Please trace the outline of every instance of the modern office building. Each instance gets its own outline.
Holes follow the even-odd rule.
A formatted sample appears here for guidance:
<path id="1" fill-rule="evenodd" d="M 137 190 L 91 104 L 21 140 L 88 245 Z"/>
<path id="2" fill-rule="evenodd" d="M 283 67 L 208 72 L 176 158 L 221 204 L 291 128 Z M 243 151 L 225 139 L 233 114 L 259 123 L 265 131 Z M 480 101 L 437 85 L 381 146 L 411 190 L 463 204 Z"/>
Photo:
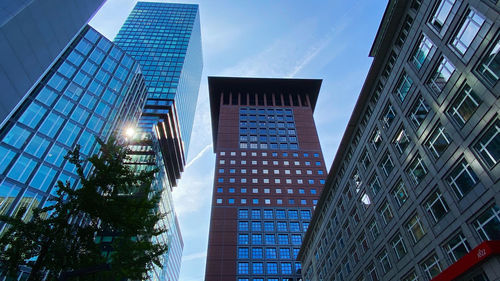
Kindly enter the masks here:
<path id="1" fill-rule="evenodd" d="M 24 217 L 30 220 L 32 208 L 50 205 L 49 195 L 56 195 L 58 179 L 64 182 L 69 181 L 75 189 L 79 183 L 75 167 L 64 158 L 68 150 L 73 149 L 77 144 L 81 146 L 80 152 L 83 157 L 92 155 L 100 149 L 95 137 L 105 140 L 114 132 L 119 132 L 126 126 L 136 124 L 146 99 L 146 90 L 145 81 L 137 62 L 118 47 L 89 26 L 85 26 L 81 31 L 66 47 L 47 72 L 26 96 L 20 106 L 9 114 L 10 118 L 4 122 L 0 130 L 0 215 L 18 215 L 19 210 L 24 210 Z M 90 171 L 91 165 L 87 164 L 84 169 L 85 175 Z"/>
<path id="2" fill-rule="evenodd" d="M 172 200 L 172 189 L 176 186 L 184 167 L 193 124 L 202 70 L 201 32 L 198 5 L 143 2 L 138 2 L 113 41 L 140 63 L 145 77 L 148 94 L 146 104 L 138 126 L 138 135 L 131 144 L 133 165 L 138 169 L 160 168 L 154 183 L 156 188 L 164 191 L 160 207 L 166 218 L 160 223 L 168 230 L 163 236 L 153 238 L 170 246 L 162 260 L 163 269 L 156 267 L 149 274 L 149 280 L 177 280 L 180 271 L 183 243 Z"/>
<path id="3" fill-rule="evenodd" d="M 2 0 L 0 5 L 0 83 L 2 90 L 0 109 L 0 126 L 9 118 L 9 114 L 21 105 L 28 92 L 34 89 L 66 47 L 70 41 L 74 38 L 106 0 L 90 0 L 86 1 L 70 0 Z"/>
<path id="4" fill-rule="evenodd" d="M 299 255 L 303 265 L 304 280 L 493 280 L 500 280 L 500 250 L 500 116 L 500 56 L 499 51 L 500 3 L 494 0 L 416 0 L 412 1 L 390 0 L 387 7 L 370 53 L 374 59 L 331 168 L 323 191 Z"/>
<path id="5" fill-rule="evenodd" d="M 209 77 L 209 86 L 214 149 L 216 160 L 205 281 L 257 281 L 300 280 L 301 266 L 296 260 L 304 234 L 309 224 L 313 210 L 323 186 L 326 175 L 325 166 L 313 118 L 313 114 L 322 80 L 306 79 L 284 79 Z"/>

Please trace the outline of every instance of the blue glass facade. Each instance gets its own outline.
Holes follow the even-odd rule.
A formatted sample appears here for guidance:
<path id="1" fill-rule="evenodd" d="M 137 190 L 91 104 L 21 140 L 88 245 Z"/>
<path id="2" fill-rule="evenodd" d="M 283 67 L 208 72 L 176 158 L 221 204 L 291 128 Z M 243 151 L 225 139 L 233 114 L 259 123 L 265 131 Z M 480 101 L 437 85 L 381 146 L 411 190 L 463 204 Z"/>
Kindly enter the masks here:
<path id="1" fill-rule="evenodd" d="M 185 155 L 187 155 L 196 106 L 202 69 L 201 32 L 198 5 L 138 2 L 114 40 L 117 45 L 121 47 L 141 64 L 148 88 L 148 99 L 140 123 L 140 127 L 152 129 L 155 124 L 163 120 L 165 114 L 170 110 L 174 110 L 178 120 Z"/>
<path id="2" fill-rule="evenodd" d="M 146 98 L 145 83 L 138 64 L 128 55 L 92 28 L 86 25 L 68 46 L 49 71 L 26 97 L 23 103 L 4 124 L 0 131 L 0 215 L 15 215 L 26 206 L 24 217 L 29 220 L 33 208 L 49 204 L 50 195 L 56 195 L 56 180 L 69 181 L 75 188 L 79 183 L 74 167 L 64 157 L 69 149 L 73 149 L 77 144 L 81 146 L 81 156 L 89 156 L 97 152 L 99 148 L 95 136 L 105 140 L 115 131 L 121 130 L 126 124 L 137 122 Z M 90 165 L 85 165 L 86 175 L 90 170 Z"/>

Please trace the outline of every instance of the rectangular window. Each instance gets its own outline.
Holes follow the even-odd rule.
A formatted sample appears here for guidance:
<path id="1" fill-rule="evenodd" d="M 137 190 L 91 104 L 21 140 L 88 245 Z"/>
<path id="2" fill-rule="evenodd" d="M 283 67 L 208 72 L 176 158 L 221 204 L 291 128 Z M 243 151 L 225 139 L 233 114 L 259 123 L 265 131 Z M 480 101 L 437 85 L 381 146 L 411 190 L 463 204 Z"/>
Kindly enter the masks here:
<path id="1" fill-rule="evenodd" d="M 387 251 L 384 249 L 380 254 L 379 252 L 378 258 L 381 266 L 385 274 L 386 273 L 392 268 L 390 267 L 392 267 L 389 259 Z"/>
<path id="2" fill-rule="evenodd" d="M 380 233 L 378 227 L 377 223 L 375 219 L 372 219 L 369 224 L 369 230 L 373 240 L 376 240 L 378 237 Z"/>
<path id="3" fill-rule="evenodd" d="M 383 171 L 385 175 L 386 176 L 388 176 L 390 174 L 394 167 L 394 165 L 389 154 L 389 152 L 386 152 L 383 157 L 380 163 L 380 167 Z"/>
<path id="4" fill-rule="evenodd" d="M 457 124 L 462 128 L 475 112 L 481 103 L 481 100 L 472 89 L 469 85 L 465 84 L 465 86 L 460 90 L 448 109 L 447 112 Z"/>
<path id="5" fill-rule="evenodd" d="M 475 220 L 474 225 L 475 229 L 483 240 L 500 240 L 500 209 L 497 205 L 493 205 L 495 206 L 490 207 Z"/>
<path id="6" fill-rule="evenodd" d="M 375 151 L 376 150 L 380 147 L 380 146 L 382 143 L 382 139 L 380 130 L 377 127 L 372 134 L 370 141 Z"/>
<path id="7" fill-rule="evenodd" d="M 452 42 L 452 44 L 455 48 L 460 54 L 464 55 L 474 39 L 478 33 L 485 20 L 483 16 L 474 10 L 470 9 L 467 16 L 464 20 L 458 32 Z"/>
<path id="8" fill-rule="evenodd" d="M 429 279 L 429 280 L 433 278 L 437 275 L 442 271 L 441 265 L 438 258 L 436 254 L 433 254 L 433 255 L 421 263 L 421 267 L 424 272 Z"/>
<path id="9" fill-rule="evenodd" d="M 420 96 L 417 100 L 413 105 L 411 110 L 410 111 L 410 119 L 416 128 L 419 128 L 422 123 L 430 111 L 430 107 L 424 98 Z"/>
<path id="10" fill-rule="evenodd" d="M 482 159 L 490 168 L 496 165 L 500 160 L 500 119 L 498 119 L 490 126 L 486 132 L 474 146 L 474 148 L 479 155 L 480 155 Z"/>
<path id="11" fill-rule="evenodd" d="M 414 52 L 412 56 L 412 61 L 414 66 L 418 69 L 420 69 L 425 62 L 430 59 L 429 55 L 434 47 L 434 45 L 430 39 L 425 35 L 422 35 L 418 46 Z"/>
<path id="12" fill-rule="evenodd" d="M 384 111 L 383 115 L 381 119 L 384 129 L 389 129 L 396 116 L 395 112 L 394 111 L 393 106 L 389 103 L 386 107 Z"/>
<path id="13" fill-rule="evenodd" d="M 447 58 L 445 56 L 441 57 L 441 58 L 439 63 L 435 69 L 427 84 L 435 93 L 440 93 L 444 88 L 455 70 L 455 68 Z"/>
<path id="14" fill-rule="evenodd" d="M 402 236 L 399 232 L 391 241 L 392 247 L 398 259 L 400 259 L 405 256 L 407 252 L 406 247 Z"/>
<path id="15" fill-rule="evenodd" d="M 465 238 L 465 237 L 462 232 L 459 232 L 444 245 L 444 248 L 448 255 L 452 263 L 454 263 L 470 251 L 470 247 Z"/>
<path id="16" fill-rule="evenodd" d="M 448 213 L 449 209 L 440 191 L 438 190 L 432 194 L 426 202 L 425 205 L 427 211 L 431 216 L 435 222 L 437 222 Z"/>
<path id="17" fill-rule="evenodd" d="M 399 98 L 402 103 L 405 99 L 413 83 L 413 81 L 406 72 L 403 72 L 400 77 L 397 85 L 395 89 L 395 92 Z"/>
<path id="18" fill-rule="evenodd" d="M 400 180 L 396 185 L 394 189 L 393 194 L 399 207 L 400 207 L 408 200 L 408 196 L 405 185 L 404 185 L 403 181 Z"/>
<path id="19" fill-rule="evenodd" d="M 417 185 L 424 179 L 428 172 L 423 160 L 420 155 L 417 154 L 417 155 L 407 170 L 407 173 L 414 183 L 416 185 Z"/>
<path id="20" fill-rule="evenodd" d="M 455 2 L 455 0 L 441 0 L 440 4 L 439 5 L 435 11 L 431 20 L 431 25 L 439 32 L 442 30 L 448 17 Z"/>
<path id="21" fill-rule="evenodd" d="M 375 265 L 372 262 L 367 268 L 368 277 L 370 281 L 379 281 L 379 280 Z"/>
<path id="22" fill-rule="evenodd" d="M 493 86 L 500 78 L 500 39 L 497 40 L 493 47 L 481 61 L 477 68 L 477 72 L 481 75 L 490 86 Z"/>
<path id="23" fill-rule="evenodd" d="M 381 215 L 383 220 L 386 225 L 392 220 L 393 216 L 390 206 L 388 202 L 385 202 L 379 210 L 380 215 Z"/>
<path id="24" fill-rule="evenodd" d="M 377 175 L 375 173 L 370 180 L 370 189 L 371 189 L 374 196 L 380 191 L 381 187 L 381 185 Z"/>
<path id="25" fill-rule="evenodd" d="M 431 134 L 429 138 L 427 140 L 425 144 L 425 145 L 431 152 L 431 153 L 436 159 L 440 157 L 445 151 L 448 147 L 451 142 L 449 136 L 445 131 L 444 127 L 442 125 L 438 124 L 438 125 Z"/>
<path id="26" fill-rule="evenodd" d="M 425 234 L 425 232 L 419 217 L 416 213 L 406 224 L 408 232 L 412 238 L 414 243 L 417 243 Z"/>
<path id="27" fill-rule="evenodd" d="M 396 149 L 400 154 L 402 154 L 408 146 L 410 142 L 410 141 L 406 132 L 404 128 L 402 126 L 397 133 L 395 137 L 392 142 Z"/>
<path id="28" fill-rule="evenodd" d="M 453 189 L 456 195 L 459 199 L 463 198 L 478 182 L 479 180 L 477 176 L 465 159 L 461 159 L 463 160 L 454 168 L 450 174 L 446 179 L 448 183 Z"/>
<path id="29" fill-rule="evenodd" d="M 249 249 L 247 248 L 238 248 L 238 258 L 242 259 L 245 258 L 249 258 Z"/>
<path id="30" fill-rule="evenodd" d="M 238 265 L 238 274 L 248 274 L 249 272 L 249 267 L 248 262 L 239 262 Z"/>

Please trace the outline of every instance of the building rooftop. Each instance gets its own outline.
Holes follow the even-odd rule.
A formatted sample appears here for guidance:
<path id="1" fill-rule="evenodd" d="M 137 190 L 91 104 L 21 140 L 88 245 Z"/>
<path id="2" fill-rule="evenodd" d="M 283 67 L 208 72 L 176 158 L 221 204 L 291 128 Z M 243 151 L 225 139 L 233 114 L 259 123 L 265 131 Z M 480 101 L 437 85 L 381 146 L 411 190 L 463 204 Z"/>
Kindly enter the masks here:
<path id="1" fill-rule="evenodd" d="M 300 95 L 308 95 L 311 105 L 312 110 L 314 111 L 322 81 L 322 79 L 298 79 L 276 78 L 255 78 L 233 77 L 218 77 L 210 76 L 208 78 L 212 126 L 212 132 L 214 148 L 216 147 L 220 106 L 221 93 L 230 93 L 234 92 L 247 93 L 251 92 L 256 93 L 269 92 L 274 93 L 278 92 L 283 93 L 292 93 Z"/>

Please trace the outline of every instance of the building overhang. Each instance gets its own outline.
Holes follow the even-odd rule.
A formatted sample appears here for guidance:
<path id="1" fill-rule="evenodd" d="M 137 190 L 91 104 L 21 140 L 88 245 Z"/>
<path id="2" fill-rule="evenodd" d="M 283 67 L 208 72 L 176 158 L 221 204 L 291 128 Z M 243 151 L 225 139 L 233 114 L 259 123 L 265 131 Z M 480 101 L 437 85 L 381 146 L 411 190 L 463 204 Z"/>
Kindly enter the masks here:
<path id="1" fill-rule="evenodd" d="M 454 280 L 464 274 L 477 265 L 495 255 L 500 255 L 500 240 L 496 240 L 494 241 L 485 241 L 480 244 L 465 255 L 456 262 L 451 265 L 431 280 L 432 281 L 449 281 Z"/>
<path id="2" fill-rule="evenodd" d="M 314 113 L 314 111 L 322 81 L 322 79 L 299 79 L 277 78 L 257 78 L 235 77 L 221 77 L 209 76 L 208 79 L 210 103 L 211 112 L 213 144 L 214 151 L 217 143 L 217 138 L 221 97 L 221 93 L 292 93 L 300 95 L 308 95 L 311 107 Z"/>

